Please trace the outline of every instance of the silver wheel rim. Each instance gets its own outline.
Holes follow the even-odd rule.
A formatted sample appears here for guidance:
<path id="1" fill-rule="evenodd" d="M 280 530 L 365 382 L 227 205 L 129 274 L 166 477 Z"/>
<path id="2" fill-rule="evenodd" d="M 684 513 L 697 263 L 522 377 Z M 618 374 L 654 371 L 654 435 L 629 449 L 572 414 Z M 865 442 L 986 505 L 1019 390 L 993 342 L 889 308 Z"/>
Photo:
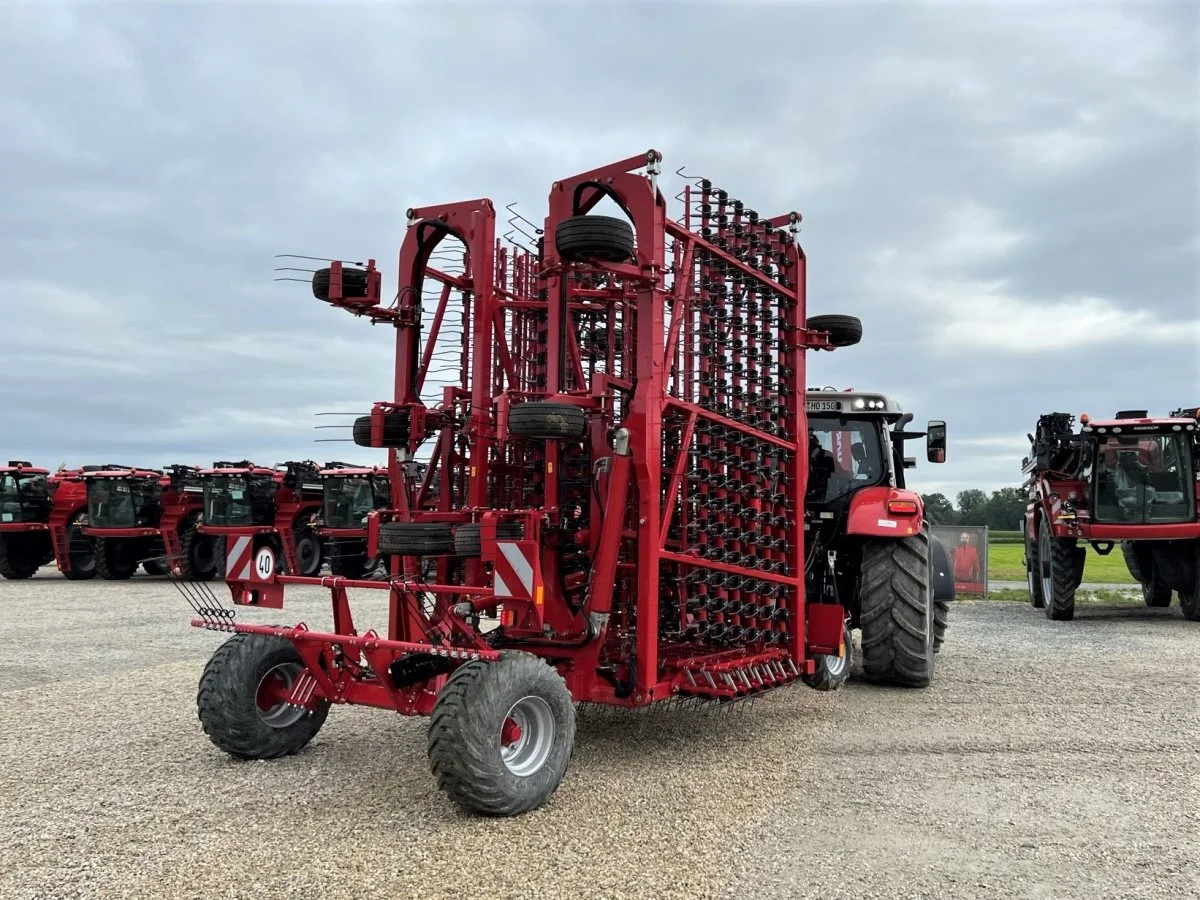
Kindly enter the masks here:
<path id="1" fill-rule="evenodd" d="M 519 729 L 519 735 L 507 745 L 503 743 L 505 727 L 502 731 L 501 759 L 509 772 L 519 777 L 527 777 L 537 772 L 545 765 L 553 746 L 556 729 L 553 713 L 549 705 L 543 698 L 531 695 L 522 698 L 511 706 L 506 716 L 505 725 L 510 721 Z"/>
<path id="2" fill-rule="evenodd" d="M 847 647 L 845 654 L 841 657 L 830 655 L 824 656 L 824 662 L 827 673 L 834 678 L 839 678 L 845 669 L 849 652 L 849 647 Z"/>
<path id="3" fill-rule="evenodd" d="M 283 682 L 285 690 L 290 693 L 303 669 L 298 663 L 282 663 L 273 667 L 264 674 L 256 687 L 255 700 L 258 716 L 263 723 L 273 728 L 282 729 L 295 724 L 307 714 L 307 710 L 302 707 L 294 707 L 281 700 L 265 711 L 258 703 L 258 695 L 268 680 L 277 678 Z"/>

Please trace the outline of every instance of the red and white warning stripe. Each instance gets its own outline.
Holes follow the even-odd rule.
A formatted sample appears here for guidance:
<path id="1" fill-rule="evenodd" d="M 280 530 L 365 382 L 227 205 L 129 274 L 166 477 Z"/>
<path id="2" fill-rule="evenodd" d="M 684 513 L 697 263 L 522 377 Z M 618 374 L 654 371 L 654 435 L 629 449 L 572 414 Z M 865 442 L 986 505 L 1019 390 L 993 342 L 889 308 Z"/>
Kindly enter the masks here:
<path id="1" fill-rule="evenodd" d="M 496 597 L 532 600 L 534 586 L 534 571 L 532 562 L 525 554 L 517 542 L 504 542 L 498 541 L 496 545 L 500 553 L 494 561 L 494 593 Z"/>
<path id="2" fill-rule="evenodd" d="M 227 581 L 244 581 L 250 579 L 253 556 L 252 536 L 237 536 L 227 541 L 226 564 L 225 577 Z"/>

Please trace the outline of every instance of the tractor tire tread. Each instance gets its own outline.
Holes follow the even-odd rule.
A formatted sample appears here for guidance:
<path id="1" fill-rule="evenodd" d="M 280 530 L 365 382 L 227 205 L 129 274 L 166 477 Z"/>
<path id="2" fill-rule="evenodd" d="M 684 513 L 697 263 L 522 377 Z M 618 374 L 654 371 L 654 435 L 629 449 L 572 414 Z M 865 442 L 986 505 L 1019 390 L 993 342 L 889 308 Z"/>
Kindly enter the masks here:
<path id="1" fill-rule="evenodd" d="M 864 675 L 868 681 L 906 687 L 926 687 L 931 683 L 934 669 L 933 637 L 930 632 L 934 617 L 929 606 L 932 602 L 928 532 L 923 530 L 902 539 L 885 539 L 869 541 L 863 548 L 859 622 L 862 633 L 862 654 Z"/>

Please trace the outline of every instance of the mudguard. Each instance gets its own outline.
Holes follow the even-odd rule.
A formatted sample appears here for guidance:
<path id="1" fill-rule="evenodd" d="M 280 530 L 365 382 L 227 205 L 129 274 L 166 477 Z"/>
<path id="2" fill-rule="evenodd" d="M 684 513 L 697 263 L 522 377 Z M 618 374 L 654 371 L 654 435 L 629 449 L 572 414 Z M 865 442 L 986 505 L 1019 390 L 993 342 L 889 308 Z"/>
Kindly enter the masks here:
<path id="1" fill-rule="evenodd" d="M 919 533 L 924 523 L 922 498 L 916 492 L 889 486 L 878 486 L 860 489 L 851 499 L 846 533 L 854 535 L 901 538 Z M 889 504 L 906 504 L 914 512 L 898 512 L 889 509 Z"/>
<path id="2" fill-rule="evenodd" d="M 956 599 L 953 575 L 948 554 L 940 539 L 930 534 L 930 550 L 933 573 L 933 596 L 935 600 L 949 601 Z"/>

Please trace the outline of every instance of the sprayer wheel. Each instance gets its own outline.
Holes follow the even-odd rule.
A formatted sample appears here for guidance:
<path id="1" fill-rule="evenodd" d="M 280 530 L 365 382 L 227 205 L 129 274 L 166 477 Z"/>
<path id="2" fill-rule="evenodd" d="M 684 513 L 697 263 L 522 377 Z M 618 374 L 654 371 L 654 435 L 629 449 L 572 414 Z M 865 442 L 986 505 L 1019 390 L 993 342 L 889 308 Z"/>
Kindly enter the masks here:
<path id="1" fill-rule="evenodd" d="M 328 699 L 321 697 L 311 709 L 288 706 L 285 701 L 296 680 L 305 670 L 304 660 L 291 642 L 279 637 L 243 633 L 232 636 L 215 651 L 203 671 L 197 695 L 197 711 L 204 731 L 218 748 L 236 758 L 250 760 L 272 759 L 295 753 L 310 742 L 324 724 L 330 705 Z"/>
<path id="2" fill-rule="evenodd" d="M 37 572 L 41 564 L 38 556 L 30 551 L 30 541 L 15 540 L 11 537 L 0 535 L 0 576 L 6 579 L 15 580 L 22 580 L 30 578 Z M 17 539 L 24 536 L 16 535 Z"/>
<path id="3" fill-rule="evenodd" d="M 574 706 L 565 682 L 552 665 L 529 653 L 505 650 L 495 663 L 478 660 L 463 664 L 450 675 L 433 708 L 428 731 L 428 751 L 431 769 L 440 786 L 461 809 L 489 816 L 515 816 L 545 804 L 565 776 L 573 751 L 576 724 Z"/>
<path id="4" fill-rule="evenodd" d="M 440 555 L 452 552 L 454 547 L 451 525 L 439 523 L 385 523 L 380 525 L 378 543 L 378 549 L 381 554 L 408 556 Z"/>
<path id="5" fill-rule="evenodd" d="M 95 577 L 97 573 L 94 544 L 91 538 L 83 533 L 80 520 L 85 513 L 79 511 L 67 522 L 67 540 L 69 559 L 69 570 L 62 573 L 69 580 L 87 580 Z"/>
<path id="6" fill-rule="evenodd" d="M 582 408 L 570 404 L 544 401 L 528 401 L 509 408 L 508 431 L 511 436 L 536 440 L 580 439 L 586 432 L 587 425 L 586 414 Z"/>
<path id="7" fill-rule="evenodd" d="M 409 443 L 409 415 L 405 412 L 394 412 L 383 416 L 382 441 L 376 445 L 371 443 L 371 418 L 370 414 L 356 418 L 353 425 L 352 434 L 355 445 L 366 447 L 381 447 L 385 448 L 404 447 Z"/>
<path id="8" fill-rule="evenodd" d="M 837 347 L 843 347 L 855 345 L 861 341 L 863 331 L 861 320 L 857 317 L 845 315 L 820 315 L 807 318 L 806 328 L 810 330 L 829 332 L 830 342 Z"/>
<path id="9" fill-rule="evenodd" d="M 458 526 L 454 533 L 454 551 L 457 555 L 475 557 L 480 556 L 482 551 L 480 524 L 471 523 Z M 521 540 L 524 535 L 524 526 L 520 523 L 498 523 L 496 527 L 496 535 L 499 540 Z"/>
<path id="10" fill-rule="evenodd" d="M 365 269 L 342 266 L 342 292 L 343 298 L 365 298 L 367 294 L 367 273 Z M 314 274 L 312 280 L 312 288 L 314 296 L 318 299 L 325 301 L 329 299 L 331 269 L 327 267 L 317 270 Z"/>
<path id="11" fill-rule="evenodd" d="M 559 256 L 566 261 L 580 261 L 593 260 L 611 262 L 624 262 L 634 255 L 635 240 L 632 226 L 625 220 L 613 217 L 594 215 L 578 215 L 561 221 L 555 230 L 555 243 Z"/>
<path id="12" fill-rule="evenodd" d="M 108 580 L 127 580 L 135 573 L 138 567 L 136 556 L 131 550 L 130 542 L 119 539 L 96 538 L 93 542 L 96 569 L 101 578 Z"/>
<path id="13" fill-rule="evenodd" d="M 1075 593 L 1081 579 L 1086 549 L 1077 546 L 1075 539 L 1054 538 L 1048 516 L 1043 512 L 1040 518 L 1038 541 L 1038 575 L 1045 604 L 1043 608 L 1047 618 L 1056 621 L 1073 621 L 1075 610 Z"/>

